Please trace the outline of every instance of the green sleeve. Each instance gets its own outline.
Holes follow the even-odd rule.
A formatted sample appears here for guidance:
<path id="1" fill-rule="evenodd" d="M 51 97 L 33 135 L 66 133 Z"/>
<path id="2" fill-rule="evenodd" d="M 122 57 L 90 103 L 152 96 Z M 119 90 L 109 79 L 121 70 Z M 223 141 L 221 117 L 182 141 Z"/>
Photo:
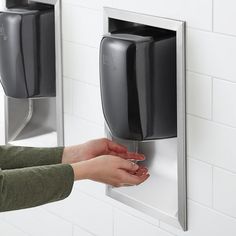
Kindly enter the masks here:
<path id="1" fill-rule="evenodd" d="M 30 167 L 18 169 L 8 170 L 0 170 L 0 212 L 20 209 L 32 207 L 55 201 L 61 200 L 67 197 L 70 193 L 72 189 L 74 180 L 74 175 L 73 170 L 71 166 L 67 164 L 56 164 L 58 165 L 53 165 L 34 167 Z"/>
<path id="2" fill-rule="evenodd" d="M 5 169 L 11 169 L 28 167 L 35 166 L 41 166 L 46 165 L 57 164 L 61 163 L 62 155 L 64 148 L 60 147 L 52 148 L 36 148 L 28 147 L 6 146 L 0 146 L 0 168 L 4 170 Z"/>

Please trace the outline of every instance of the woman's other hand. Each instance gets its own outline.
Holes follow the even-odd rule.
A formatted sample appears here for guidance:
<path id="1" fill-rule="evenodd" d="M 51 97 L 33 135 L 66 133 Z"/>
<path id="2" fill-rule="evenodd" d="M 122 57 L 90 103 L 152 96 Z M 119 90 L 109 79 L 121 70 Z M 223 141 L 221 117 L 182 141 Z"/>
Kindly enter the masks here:
<path id="1" fill-rule="evenodd" d="M 95 157 L 103 155 L 113 155 L 121 157 L 125 159 L 144 160 L 145 158 L 143 155 L 127 151 L 127 148 L 108 139 L 104 138 L 100 139 L 92 140 L 82 144 L 73 146 L 65 147 L 63 154 L 62 161 L 62 163 L 66 163 L 70 164 L 82 161 L 89 160 Z"/>
<path id="2" fill-rule="evenodd" d="M 88 160 L 79 162 L 71 165 L 74 171 L 75 180 L 89 179 L 95 181 L 100 182 L 111 185 L 116 187 L 127 186 L 137 185 L 143 183 L 149 176 L 147 167 L 141 167 L 133 162 L 114 155 L 104 155 Z"/>

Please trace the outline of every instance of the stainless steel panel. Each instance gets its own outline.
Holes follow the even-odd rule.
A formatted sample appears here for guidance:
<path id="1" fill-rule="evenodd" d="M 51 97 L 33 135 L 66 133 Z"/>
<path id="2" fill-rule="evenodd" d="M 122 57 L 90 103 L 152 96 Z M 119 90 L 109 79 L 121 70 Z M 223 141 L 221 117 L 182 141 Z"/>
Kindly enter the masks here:
<path id="1" fill-rule="evenodd" d="M 145 153 L 146 159 L 143 164 L 149 166 L 151 177 L 145 183 L 139 186 L 130 187 L 114 188 L 110 186 L 107 187 L 107 195 L 130 206 L 177 227 L 187 230 L 187 205 L 186 201 L 187 197 L 186 180 L 186 139 L 185 84 L 185 23 L 181 21 L 140 14 L 111 8 L 104 8 L 104 34 L 109 33 L 109 22 L 115 19 L 125 21 L 129 24 L 140 24 L 152 26 L 169 30 L 176 31 L 177 57 L 177 138 L 159 140 L 155 140 L 147 142 L 137 142 L 117 139 L 113 137 L 106 126 L 106 132 L 108 137 L 128 146 L 130 150 Z"/>

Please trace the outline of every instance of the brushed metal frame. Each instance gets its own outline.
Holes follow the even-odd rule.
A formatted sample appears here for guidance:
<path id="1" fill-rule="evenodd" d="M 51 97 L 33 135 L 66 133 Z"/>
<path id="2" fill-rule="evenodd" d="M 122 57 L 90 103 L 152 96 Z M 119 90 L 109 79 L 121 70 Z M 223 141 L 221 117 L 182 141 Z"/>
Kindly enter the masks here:
<path id="1" fill-rule="evenodd" d="M 136 13 L 112 8 L 104 8 L 104 34 L 109 33 L 109 18 L 115 19 L 147 25 L 174 31 L 176 32 L 177 54 L 177 122 L 177 159 L 178 195 L 178 214 L 177 219 L 181 228 L 185 231 L 187 230 L 187 191 L 186 158 L 186 93 L 185 82 L 186 78 L 185 61 L 185 22 L 176 20 L 141 14 Z M 128 205 L 137 209 L 140 207 L 133 201 L 127 198 L 118 192 L 112 191 L 112 187 L 107 186 L 106 193 L 107 195 Z M 168 222 L 176 226 L 176 223 L 171 216 Z"/>
<path id="2" fill-rule="evenodd" d="M 57 139 L 57 143 L 60 147 L 64 145 L 64 121 L 63 110 L 64 112 L 63 103 L 63 69 L 62 62 L 63 64 L 62 55 L 62 27 L 61 4 L 61 0 L 36 0 L 30 1 L 24 0 L 18 1 L 20 0 L 5 0 L 5 8 L 13 6 L 16 4 L 20 5 L 20 3 L 31 2 L 35 2 L 49 4 L 54 5 L 55 23 L 55 45 L 56 67 L 56 123 Z M 6 145 L 10 141 L 8 136 L 8 126 L 10 125 L 8 122 L 8 116 L 9 102 L 11 102 L 9 98 L 5 97 L 5 137 Z M 30 121 L 33 113 L 31 99 L 28 99 L 29 107 L 28 114 L 26 114 L 26 118 L 17 131 L 21 131 Z"/>

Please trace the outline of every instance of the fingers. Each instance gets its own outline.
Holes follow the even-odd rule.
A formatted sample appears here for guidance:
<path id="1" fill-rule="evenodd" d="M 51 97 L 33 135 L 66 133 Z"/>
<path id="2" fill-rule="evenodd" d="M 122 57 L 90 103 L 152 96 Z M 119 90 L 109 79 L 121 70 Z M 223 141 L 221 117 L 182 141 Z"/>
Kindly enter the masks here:
<path id="1" fill-rule="evenodd" d="M 108 147 L 111 152 L 120 153 L 125 153 L 127 152 L 127 148 L 126 147 L 122 145 L 109 140 L 107 140 L 108 144 Z"/>
<path id="2" fill-rule="evenodd" d="M 113 155 L 118 156 L 124 159 L 130 160 L 143 161 L 145 160 L 145 156 L 142 154 L 131 152 L 121 153 L 111 152 L 110 155 Z"/>
<path id="3" fill-rule="evenodd" d="M 139 165 L 138 165 L 135 163 L 131 161 L 120 158 L 120 160 L 119 158 L 117 165 L 118 163 L 118 168 L 129 171 L 130 172 L 137 171 L 139 169 Z"/>
<path id="4" fill-rule="evenodd" d="M 145 158 L 143 154 L 141 154 L 133 152 L 128 152 L 127 148 L 124 146 L 120 144 L 114 142 L 108 139 L 106 139 L 107 145 L 108 143 L 108 148 L 110 152 L 109 154 L 112 155 L 117 155 L 125 159 L 139 160 L 141 161 L 145 160 Z"/>
<path id="5" fill-rule="evenodd" d="M 122 180 L 122 184 L 121 182 L 120 186 L 131 185 L 131 186 L 134 185 L 138 185 L 142 183 L 147 180 L 150 176 L 150 174 L 146 173 L 142 174 L 141 176 L 133 175 L 125 171 L 123 171 L 122 176 L 123 174 Z"/>

